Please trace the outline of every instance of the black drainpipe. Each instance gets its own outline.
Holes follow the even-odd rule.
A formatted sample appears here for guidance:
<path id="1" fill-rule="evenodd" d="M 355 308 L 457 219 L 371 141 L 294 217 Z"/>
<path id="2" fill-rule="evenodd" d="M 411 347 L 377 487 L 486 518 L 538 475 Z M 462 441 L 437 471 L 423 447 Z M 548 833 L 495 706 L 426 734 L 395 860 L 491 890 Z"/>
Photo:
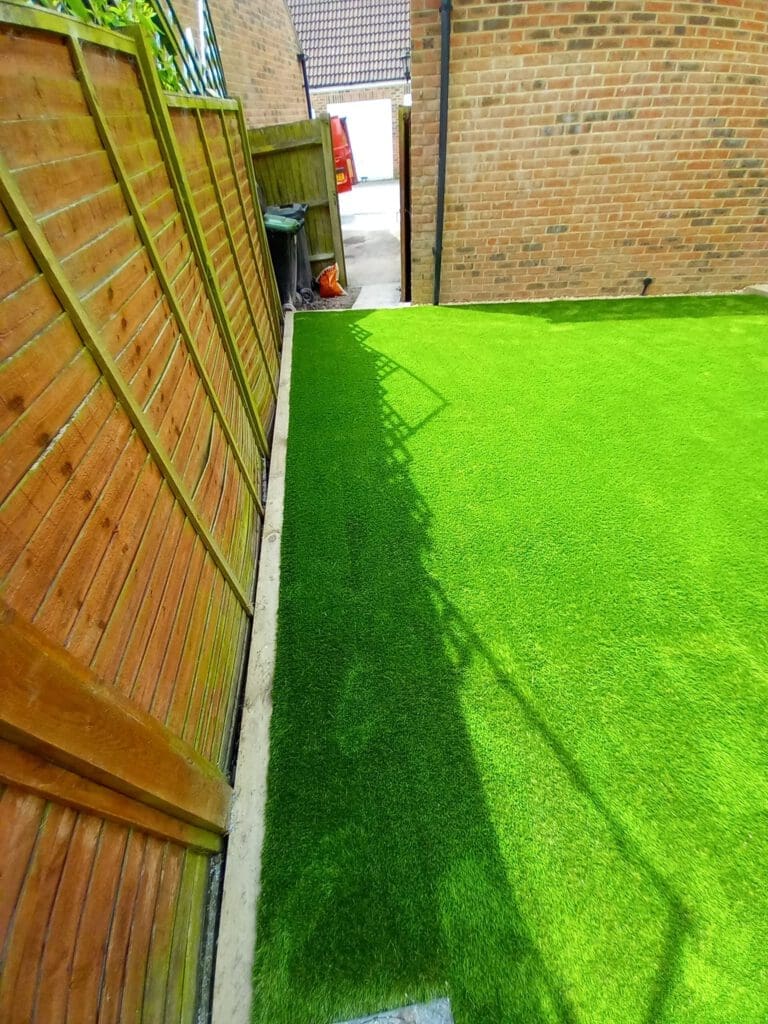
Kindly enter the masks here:
<path id="1" fill-rule="evenodd" d="M 303 83 L 308 115 L 308 119 L 313 119 L 313 114 L 307 70 L 306 57 L 305 53 L 299 51 L 297 58 L 302 70 Z"/>
<path id="2" fill-rule="evenodd" d="M 436 229 L 434 251 L 434 282 L 433 305 L 440 305 L 441 275 L 445 196 L 449 77 L 450 41 L 452 0 L 443 0 L 440 7 L 441 23 L 441 45 L 438 158 Z"/>

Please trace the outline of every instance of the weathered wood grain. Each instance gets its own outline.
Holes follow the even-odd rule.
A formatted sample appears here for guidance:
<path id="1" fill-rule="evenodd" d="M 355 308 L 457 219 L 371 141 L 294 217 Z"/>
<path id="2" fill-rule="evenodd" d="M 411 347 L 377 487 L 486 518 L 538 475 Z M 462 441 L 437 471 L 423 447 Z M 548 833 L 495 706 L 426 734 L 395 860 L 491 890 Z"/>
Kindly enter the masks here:
<path id="1" fill-rule="evenodd" d="M 82 348 L 63 315 L 59 315 L 36 336 L 0 365 L 0 436 L 4 433 L 66 367 Z"/>
<path id="2" fill-rule="evenodd" d="M 38 630 L 64 644 L 74 625 L 100 563 L 109 548 L 118 544 L 123 519 L 130 493 L 124 482 L 137 476 L 146 460 L 146 453 L 141 445 L 131 438 L 123 449 L 105 481 L 104 486 L 89 517 L 84 524 L 51 581 L 48 589 L 32 620 Z"/>
<path id="3" fill-rule="evenodd" d="M 18 290 L 3 300 L 3 319 L 0 323 L 0 359 L 8 358 L 61 314 L 61 308 L 42 276 L 35 276 Z"/>
<path id="4" fill-rule="evenodd" d="M 144 1011 L 144 995 L 153 930 L 158 914 L 158 896 L 162 888 L 168 888 L 173 880 L 162 872 L 169 850 L 174 850 L 174 846 L 146 837 L 139 887 L 132 910 L 127 950 L 120 987 L 118 991 L 119 1020 L 128 1024 L 152 1020 Z"/>
<path id="5" fill-rule="evenodd" d="M 120 1018 L 121 996 L 125 981 L 129 944 L 134 915 L 143 886 L 149 886 L 151 880 L 142 877 L 146 842 L 143 834 L 132 832 L 128 838 L 125 856 L 113 908 L 110 930 L 104 961 L 103 976 L 103 990 L 111 995 L 100 1002 L 98 1024 L 117 1024 Z"/>
<path id="6" fill-rule="evenodd" d="M 259 421 L 262 431 L 269 422 L 274 401 L 273 383 L 268 374 L 266 364 L 261 375 L 253 370 L 249 373 L 245 367 L 252 367 L 263 341 L 260 337 L 258 321 L 249 295 L 244 289 L 241 269 L 237 264 L 233 248 L 231 229 L 222 197 L 220 184 L 208 145 L 207 125 L 199 111 L 182 110 L 174 111 L 173 126 L 183 162 L 202 170 L 191 189 L 204 242 L 210 254 L 210 265 L 215 271 L 215 285 L 231 328 L 236 348 L 233 354 L 241 369 L 244 385 L 253 396 L 259 411 Z"/>
<path id="7" fill-rule="evenodd" d="M 53 582 L 55 569 L 69 549 L 95 509 L 100 495 L 130 435 L 130 426 L 113 406 L 110 416 L 79 464 L 64 481 L 59 480 L 60 488 L 47 512 L 41 517 L 20 558 L 14 564 L 8 575 L 3 592 L 5 601 L 18 612 L 32 618 Z"/>
<path id="8" fill-rule="evenodd" d="M 45 799 L 30 796 L 11 787 L 6 787 L 0 798 L 0 839 L 3 851 L 13 851 L 13 856 L 6 855 L 0 858 L 0 951 L 5 949 L 9 929 L 31 857 L 38 839 L 46 807 Z"/>
<path id="9" fill-rule="evenodd" d="M 279 361 L 280 309 L 252 183 L 241 109 L 236 101 L 181 100 L 168 107 L 145 43 L 137 32 L 115 33 L 32 8 L 0 4 L 0 450 L 0 669 L 5 682 L 0 707 L 0 843 L 14 854 L 0 863 L 0 1019 L 11 1022 L 120 1021 L 193 1023 L 210 856 L 221 848 L 231 790 L 226 780 L 260 532 L 261 492 Z"/>
<path id="10" fill-rule="evenodd" d="M 0 608 L 0 671 L 5 681 L 0 718 L 0 736 L 50 758 L 61 765 L 193 823 L 220 832 L 226 829 L 231 790 L 223 776 L 160 724 L 112 689 L 106 688 L 66 652 L 45 642 L 42 636 L 6 608 Z"/>
<path id="11" fill-rule="evenodd" d="M 79 815 L 75 822 L 48 919 L 39 922 L 42 939 L 39 970 L 36 977 L 29 1020 L 39 1019 L 56 1023 L 66 1021 L 73 988 L 79 986 L 80 978 L 75 978 L 74 957 L 82 927 L 82 912 L 89 899 L 94 866 L 105 824 L 91 815 Z M 22 999 L 22 986 L 18 984 L 15 995 L 18 1004 Z M 29 972 L 30 980 L 35 976 Z"/>
<path id="12" fill-rule="evenodd" d="M 0 780 L 10 785 L 0 800 L 0 809 L 8 831 L 2 838 L 8 849 L 31 849 L 36 837 L 45 801 L 49 800 L 129 827 L 162 839 L 170 840 L 183 846 L 210 852 L 218 852 L 223 844 L 217 834 L 191 825 L 105 786 L 93 782 L 15 744 L 0 739 Z M 14 891 L 13 872 L 29 859 L 4 858 L 0 866 L 0 881 L 9 897 L 8 906 L 12 905 Z M 0 917 L 0 948 L 4 931 L 3 921 Z"/>
<path id="13" fill-rule="evenodd" d="M 31 1020 L 38 966 L 41 960 L 45 936 L 44 923 L 50 915 L 65 862 L 77 816 L 73 810 L 55 805 L 48 805 L 41 824 L 32 856 L 27 864 L 23 884 L 13 907 L 0 982 L 0 1019 L 9 1024 L 27 1024 Z"/>
<path id="14" fill-rule="evenodd" d="M 72 1017 L 75 1011 L 84 1021 L 96 1019 L 101 999 L 101 969 L 106 952 L 112 909 L 115 903 L 128 836 L 127 830 L 107 820 L 102 824 L 89 878 L 86 897 L 81 902 L 80 916 L 76 942 L 74 946 L 67 1001 L 68 1017 Z"/>
<path id="15" fill-rule="evenodd" d="M 161 1021 L 165 1020 L 164 1010 L 166 993 L 169 985 L 169 974 L 175 912 L 180 900 L 180 892 L 185 863 L 184 853 L 180 848 L 169 845 L 166 849 L 156 904 L 154 909 L 150 944 L 147 960 L 142 1003 L 142 1020 Z"/>
<path id="16" fill-rule="evenodd" d="M 189 943 L 196 938 L 198 943 L 202 927 L 203 907 L 197 895 L 206 888 L 205 865 L 201 856 L 189 850 L 184 855 L 184 867 L 175 908 L 167 971 L 167 981 L 162 1020 L 171 1021 L 182 1020 L 185 974 L 189 976 L 193 988 L 199 965 L 189 955 Z"/>
<path id="17" fill-rule="evenodd" d="M 7 576 L 15 564 L 26 573 L 32 573 L 37 560 L 29 544 L 40 524 L 52 514 L 52 507 L 62 493 L 70 487 L 75 488 L 65 499 L 69 504 L 70 516 L 77 500 L 89 504 L 93 496 L 88 487 L 76 490 L 80 482 L 75 476 L 76 471 L 109 417 L 114 411 L 114 402 L 104 382 L 98 382 L 87 401 L 81 404 L 65 429 L 58 435 L 56 445 L 49 446 L 0 507 L 0 527 L 4 541 L 0 548 L 0 571 Z M 38 571 L 50 576 L 50 566 L 38 565 Z M 7 580 L 4 594 L 8 595 Z M 66 507 L 61 514 L 66 515 Z"/>
<path id="18" fill-rule="evenodd" d="M 3 437 L 4 458 L 0 464 L 0 502 L 4 501 L 28 470 L 53 442 L 64 425 L 99 380 L 98 368 L 88 354 L 80 349 L 59 375 L 55 383 L 49 384 L 31 407 L 26 409 L 16 418 Z M 13 402 L 14 395 L 9 395 L 9 401 Z"/>

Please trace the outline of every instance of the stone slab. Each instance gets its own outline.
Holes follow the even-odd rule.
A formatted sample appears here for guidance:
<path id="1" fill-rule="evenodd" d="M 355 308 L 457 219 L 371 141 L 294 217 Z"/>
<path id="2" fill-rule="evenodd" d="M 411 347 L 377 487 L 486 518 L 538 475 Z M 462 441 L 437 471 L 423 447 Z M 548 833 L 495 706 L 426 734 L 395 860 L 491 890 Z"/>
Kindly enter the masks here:
<path id="1" fill-rule="evenodd" d="M 375 285 L 363 285 L 357 299 L 352 307 L 355 310 L 368 310 L 398 307 L 402 304 L 400 300 L 400 283 L 384 283 Z"/>
<path id="2" fill-rule="evenodd" d="M 368 1016 L 345 1022 L 342 1024 L 454 1024 L 449 1000 L 443 997 L 424 1004 L 416 1004 L 394 1010 L 384 1011 Z"/>

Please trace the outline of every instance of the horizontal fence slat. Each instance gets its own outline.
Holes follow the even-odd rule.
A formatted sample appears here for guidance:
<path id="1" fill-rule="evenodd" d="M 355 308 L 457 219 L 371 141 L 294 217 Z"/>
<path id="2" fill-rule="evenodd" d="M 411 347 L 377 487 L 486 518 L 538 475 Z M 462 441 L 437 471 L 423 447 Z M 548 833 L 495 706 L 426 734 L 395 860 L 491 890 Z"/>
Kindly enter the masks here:
<path id="1" fill-rule="evenodd" d="M 25 623 L 0 601 L 0 674 L 4 680 L 0 719 L 0 736 L 93 780 L 196 826 L 220 833 L 226 831 L 232 790 L 223 774 L 187 744 L 113 688 L 105 684 L 61 648 L 50 644 L 39 631 Z"/>
<path id="2" fill-rule="evenodd" d="M 166 839 L 184 846 L 214 853 L 221 852 L 222 840 L 218 834 L 185 822 L 113 789 L 85 778 L 13 743 L 0 739 L 0 781 L 46 799 L 120 823 L 161 839 Z"/>
<path id="3" fill-rule="evenodd" d="M 134 46 L 124 33 L 118 30 L 87 24 L 76 17 L 14 2 L 4 2 L 0 1 L 0 21 L 6 23 L 52 32 L 58 35 L 67 34 L 76 36 L 82 40 L 99 44 L 119 52 L 133 54 Z"/>
<path id="4" fill-rule="evenodd" d="M 280 140 L 270 144 L 262 144 L 251 148 L 252 155 L 257 156 L 305 148 L 322 146 L 321 138 L 317 138 Z"/>
<path id="5" fill-rule="evenodd" d="M 217 110 L 228 110 L 233 111 L 237 109 L 238 101 L 234 98 L 196 96 L 171 93 L 164 93 L 165 100 L 169 108 L 183 108 Z"/>

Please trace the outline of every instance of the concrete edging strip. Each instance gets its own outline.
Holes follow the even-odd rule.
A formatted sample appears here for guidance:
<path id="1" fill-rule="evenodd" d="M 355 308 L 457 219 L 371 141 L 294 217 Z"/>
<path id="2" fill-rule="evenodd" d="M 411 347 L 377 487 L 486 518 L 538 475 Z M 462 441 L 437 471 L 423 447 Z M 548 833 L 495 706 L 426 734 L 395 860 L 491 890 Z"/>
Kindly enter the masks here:
<path id="1" fill-rule="evenodd" d="M 275 663 L 279 598 L 280 568 L 293 337 L 293 313 L 285 314 L 284 337 L 266 505 L 244 698 L 217 944 L 212 1015 L 213 1024 L 251 1024 L 252 972 L 255 952 L 257 901 L 260 890 L 261 856 L 264 836 L 270 725 L 272 706 L 271 690 Z"/>

